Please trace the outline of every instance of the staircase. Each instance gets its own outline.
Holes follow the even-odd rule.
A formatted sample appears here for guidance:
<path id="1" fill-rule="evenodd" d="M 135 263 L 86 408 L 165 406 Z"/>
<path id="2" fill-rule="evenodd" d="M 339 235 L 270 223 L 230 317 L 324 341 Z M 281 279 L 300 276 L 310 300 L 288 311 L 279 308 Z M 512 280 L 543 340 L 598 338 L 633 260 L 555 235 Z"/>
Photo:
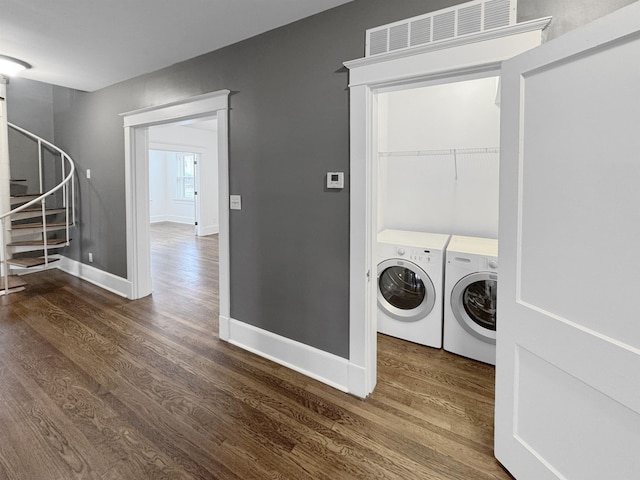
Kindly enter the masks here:
<path id="1" fill-rule="evenodd" d="M 69 231 L 75 222 L 75 187 L 73 181 L 75 166 L 71 158 L 59 148 L 34 134 L 8 122 L 8 127 L 22 135 L 37 145 L 38 159 L 38 184 L 34 186 L 25 179 L 11 179 L 8 186 L 10 210 L 0 215 L 1 276 L 0 281 L 0 296 L 24 290 L 26 283 L 19 275 L 38 269 L 47 269 L 52 262 L 57 261 L 56 250 L 68 246 L 71 240 Z"/>

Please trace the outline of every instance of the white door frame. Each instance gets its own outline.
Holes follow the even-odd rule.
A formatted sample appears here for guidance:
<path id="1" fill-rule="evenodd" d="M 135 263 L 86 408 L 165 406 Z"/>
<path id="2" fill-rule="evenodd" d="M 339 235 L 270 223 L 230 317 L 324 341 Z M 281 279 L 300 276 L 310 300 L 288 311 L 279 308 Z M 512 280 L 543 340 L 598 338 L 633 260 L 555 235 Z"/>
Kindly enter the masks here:
<path id="1" fill-rule="evenodd" d="M 150 261 L 149 199 L 148 127 L 185 120 L 210 116 L 216 116 L 218 120 L 217 135 L 218 139 L 219 225 L 219 306 L 221 319 L 228 319 L 230 314 L 229 233 L 229 179 L 228 156 L 228 102 L 229 90 L 222 90 L 192 97 L 179 101 L 123 113 L 125 140 L 125 180 L 127 247 L 127 278 L 130 284 L 129 298 L 136 299 L 149 295 L 152 291 Z M 225 340 L 228 336 L 228 332 L 220 331 L 220 337 Z"/>
<path id="2" fill-rule="evenodd" d="M 364 58 L 343 63 L 350 71 L 350 307 L 350 368 L 360 370 L 358 378 L 363 379 L 359 385 L 350 385 L 350 392 L 363 398 L 372 392 L 376 384 L 377 340 L 376 304 L 377 286 L 374 280 L 377 271 L 374 259 L 377 224 L 376 198 L 377 186 L 377 147 L 376 143 L 377 121 L 377 93 L 417 86 L 444 83 L 453 78 L 457 80 L 476 78 L 499 72 L 502 61 L 541 44 L 541 33 L 552 18 L 548 17 L 479 34 L 426 46 Z"/>

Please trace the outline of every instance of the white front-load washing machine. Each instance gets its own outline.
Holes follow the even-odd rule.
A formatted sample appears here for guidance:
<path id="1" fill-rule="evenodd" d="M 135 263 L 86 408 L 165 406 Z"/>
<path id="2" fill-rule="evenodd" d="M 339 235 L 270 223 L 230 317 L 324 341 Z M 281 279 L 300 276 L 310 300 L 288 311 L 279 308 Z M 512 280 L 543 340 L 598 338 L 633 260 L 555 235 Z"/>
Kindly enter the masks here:
<path id="1" fill-rule="evenodd" d="M 378 303 L 377 328 L 378 332 L 427 346 L 438 348 L 442 347 L 442 321 L 444 270 L 444 252 L 450 235 L 388 229 L 379 233 L 377 238 L 378 284 L 377 295 Z"/>
<path id="2" fill-rule="evenodd" d="M 496 310 L 498 275 L 498 241 L 494 239 L 460 236 L 453 235 L 450 240 L 446 252 L 444 325 L 443 346 L 447 351 L 490 364 L 495 365 L 496 347 Z"/>

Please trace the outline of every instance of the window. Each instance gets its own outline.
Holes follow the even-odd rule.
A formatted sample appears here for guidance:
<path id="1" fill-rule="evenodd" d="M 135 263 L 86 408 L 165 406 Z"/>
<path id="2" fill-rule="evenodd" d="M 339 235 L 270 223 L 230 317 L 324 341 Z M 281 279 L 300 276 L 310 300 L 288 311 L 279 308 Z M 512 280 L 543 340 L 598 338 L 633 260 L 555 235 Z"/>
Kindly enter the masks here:
<path id="1" fill-rule="evenodd" d="M 176 157 L 178 169 L 177 178 L 177 193 L 176 197 L 178 200 L 189 201 L 193 201 L 195 192 L 195 168 L 198 158 L 198 154 L 192 153 L 178 153 Z"/>

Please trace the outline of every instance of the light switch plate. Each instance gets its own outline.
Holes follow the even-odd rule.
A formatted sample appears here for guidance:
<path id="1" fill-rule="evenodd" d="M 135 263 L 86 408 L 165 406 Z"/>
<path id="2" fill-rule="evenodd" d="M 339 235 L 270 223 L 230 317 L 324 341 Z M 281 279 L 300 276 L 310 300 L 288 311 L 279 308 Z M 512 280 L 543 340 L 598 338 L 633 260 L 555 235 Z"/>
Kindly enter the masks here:
<path id="1" fill-rule="evenodd" d="M 230 195 L 230 209 L 233 210 L 241 210 L 241 195 Z"/>

